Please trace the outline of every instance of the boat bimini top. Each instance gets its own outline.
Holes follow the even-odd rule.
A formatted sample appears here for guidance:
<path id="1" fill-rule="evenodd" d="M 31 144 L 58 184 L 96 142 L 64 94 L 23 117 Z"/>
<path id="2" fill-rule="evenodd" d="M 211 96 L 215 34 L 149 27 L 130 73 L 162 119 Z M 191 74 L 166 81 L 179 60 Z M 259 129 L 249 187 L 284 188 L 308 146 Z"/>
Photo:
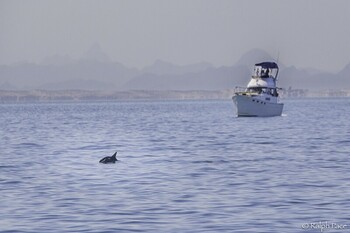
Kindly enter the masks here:
<path id="1" fill-rule="evenodd" d="M 277 79 L 279 69 L 278 65 L 274 62 L 261 62 L 263 63 L 259 63 L 255 64 L 253 76 L 253 78 L 274 78 L 276 81 Z"/>

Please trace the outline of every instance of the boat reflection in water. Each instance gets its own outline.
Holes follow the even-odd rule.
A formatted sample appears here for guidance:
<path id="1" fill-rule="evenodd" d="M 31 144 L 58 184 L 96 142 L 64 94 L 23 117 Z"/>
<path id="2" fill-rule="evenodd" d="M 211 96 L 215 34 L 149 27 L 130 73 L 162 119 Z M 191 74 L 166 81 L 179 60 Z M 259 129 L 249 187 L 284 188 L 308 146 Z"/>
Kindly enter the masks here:
<path id="1" fill-rule="evenodd" d="M 279 87 L 278 89 L 276 85 L 279 68 L 275 62 L 264 62 L 256 64 L 255 63 L 254 72 L 251 79 L 246 88 L 236 87 L 235 93 L 232 98 L 235 106 L 237 117 L 245 116 L 256 116 L 260 117 L 281 116 L 284 104 L 279 102 L 278 93 Z"/>

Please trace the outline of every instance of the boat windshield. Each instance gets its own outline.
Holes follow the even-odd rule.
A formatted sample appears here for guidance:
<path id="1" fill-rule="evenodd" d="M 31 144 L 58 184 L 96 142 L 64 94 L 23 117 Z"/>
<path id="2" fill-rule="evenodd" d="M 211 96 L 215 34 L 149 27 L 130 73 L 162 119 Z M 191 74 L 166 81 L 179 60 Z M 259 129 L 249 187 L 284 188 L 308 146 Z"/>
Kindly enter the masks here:
<path id="1" fill-rule="evenodd" d="M 246 92 L 247 91 L 249 93 L 256 93 L 260 94 L 262 91 L 262 87 L 250 87 L 252 88 L 247 88 Z"/>
<path id="2" fill-rule="evenodd" d="M 263 94 L 261 93 L 267 94 L 278 97 L 277 89 L 275 88 L 258 87 L 251 87 L 246 89 L 246 92 L 250 93 Z"/>

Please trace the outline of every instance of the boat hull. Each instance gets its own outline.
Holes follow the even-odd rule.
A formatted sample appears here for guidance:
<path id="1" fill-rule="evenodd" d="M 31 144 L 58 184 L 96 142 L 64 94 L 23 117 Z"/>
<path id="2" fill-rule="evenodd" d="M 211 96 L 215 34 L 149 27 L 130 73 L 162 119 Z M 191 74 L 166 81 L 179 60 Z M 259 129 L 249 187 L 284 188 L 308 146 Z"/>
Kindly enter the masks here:
<path id="1" fill-rule="evenodd" d="M 283 103 L 273 103 L 265 101 L 260 100 L 251 96 L 245 95 L 234 95 L 232 98 L 235 106 L 236 114 L 239 117 L 262 117 L 281 116 L 283 109 Z"/>

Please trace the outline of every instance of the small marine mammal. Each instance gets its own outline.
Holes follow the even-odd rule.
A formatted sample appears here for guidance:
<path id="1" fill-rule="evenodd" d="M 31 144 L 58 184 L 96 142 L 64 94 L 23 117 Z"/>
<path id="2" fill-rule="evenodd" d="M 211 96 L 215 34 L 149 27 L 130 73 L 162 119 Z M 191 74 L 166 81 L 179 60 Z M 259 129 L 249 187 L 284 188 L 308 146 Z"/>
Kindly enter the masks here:
<path id="1" fill-rule="evenodd" d="M 119 160 L 116 158 L 116 156 L 117 152 L 116 152 L 111 156 L 109 156 L 105 157 L 98 162 L 101 163 L 105 163 L 103 164 L 111 163 L 115 163 L 115 162 Z"/>

